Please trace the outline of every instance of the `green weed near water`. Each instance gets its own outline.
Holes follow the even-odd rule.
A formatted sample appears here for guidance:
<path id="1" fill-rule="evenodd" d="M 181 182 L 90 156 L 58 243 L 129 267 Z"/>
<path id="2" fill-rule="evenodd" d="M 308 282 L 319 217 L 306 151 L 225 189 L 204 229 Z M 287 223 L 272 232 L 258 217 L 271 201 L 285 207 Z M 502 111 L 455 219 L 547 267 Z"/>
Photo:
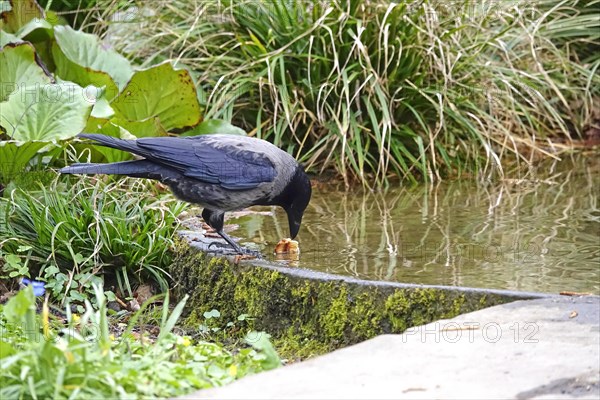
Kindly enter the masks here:
<path id="1" fill-rule="evenodd" d="M 0 399 L 54 398 L 86 399 L 117 398 L 125 399 L 146 398 L 168 398 L 186 394 L 198 389 L 222 385 L 249 374 L 271 369 L 281 364 L 265 333 L 250 332 L 245 340 L 250 346 L 241 348 L 234 354 L 218 344 L 200 341 L 193 343 L 189 337 L 176 335 L 172 331 L 183 309 L 187 296 L 169 313 L 169 298 L 165 297 L 159 336 L 153 339 L 143 336 L 137 339 L 131 333 L 140 313 L 132 317 L 129 326 L 121 336 L 116 338 L 110 332 L 105 296 L 100 286 L 94 286 L 97 310 L 88 302 L 86 311 L 79 319 L 67 312 L 66 322 L 50 319 L 46 302 L 41 315 L 35 314 L 36 305 L 32 287 L 26 288 L 0 308 Z"/>
<path id="2" fill-rule="evenodd" d="M 133 283 L 151 279 L 158 283 L 162 291 L 167 291 L 169 276 L 165 269 L 169 266 L 171 259 L 170 247 L 179 223 L 177 217 L 184 208 L 184 204 L 173 200 L 156 189 L 151 183 L 137 180 L 113 180 L 89 178 L 69 180 L 58 177 L 47 186 L 41 186 L 28 191 L 16 189 L 0 198 L 0 253 L 6 261 L 0 264 L 1 275 L 8 277 L 24 275 L 44 279 L 54 297 L 60 300 L 67 299 L 83 301 L 86 291 L 91 294 L 91 285 L 106 276 L 116 281 L 123 296 L 131 296 Z"/>
<path id="3" fill-rule="evenodd" d="M 274 2 L 266 0 L 195 2 L 179 0 L 152 3 L 130 0 L 127 5 L 139 7 L 128 22 L 99 23 L 98 31 L 105 31 L 111 43 L 148 66 L 169 58 L 195 69 L 207 118 L 223 118 L 279 145 L 305 162 L 314 172 L 334 167 L 347 181 L 355 178 L 371 186 L 385 184 L 391 176 L 432 180 L 469 171 L 486 175 L 503 174 L 506 161 L 528 164 L 540 157 L 552 157 L 585 136 L 585 131 L 597 118 L 600 83 L 598 52 L 598 1 L 571 0 L 558 2 L 546 0 L 484 1 L 369 1 L 347 0 Z M 112 2 L 116 7 L 106 7 L 105 22 L 123 1 Z"/>

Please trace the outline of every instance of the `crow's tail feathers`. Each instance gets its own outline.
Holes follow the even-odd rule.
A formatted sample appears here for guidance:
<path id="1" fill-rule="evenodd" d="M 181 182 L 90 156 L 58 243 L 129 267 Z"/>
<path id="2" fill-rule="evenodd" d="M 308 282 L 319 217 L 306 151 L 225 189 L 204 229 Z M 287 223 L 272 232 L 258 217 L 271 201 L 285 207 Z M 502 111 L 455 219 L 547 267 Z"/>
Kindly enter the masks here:
<path id="1" fill-rule="evenodd" d="M 140 153 L 141 149 L 137 145 L 135 140 L 127 140 L 121 139 L 114 137 L 101 134 L 92 134 L 94 133 L 87 134 L 83 133 L 78 135 L 79 138 L 89 139 L 92 140 L 98 144 L 103 146 L 121 150 L 130 152 L 135 154 L 144 155 Z"/>
<path id="2" fill-rule="evenodd" d="M 137 160 L 103 164 L 87 163 L 81 163 L 62 168 L 59 172 L 63 174 L 106 174 L 123 175 L 133 177 L 155 179 L 161 180 L 172 177 L 175 171 L 166 168 L 147 160 Z"/>

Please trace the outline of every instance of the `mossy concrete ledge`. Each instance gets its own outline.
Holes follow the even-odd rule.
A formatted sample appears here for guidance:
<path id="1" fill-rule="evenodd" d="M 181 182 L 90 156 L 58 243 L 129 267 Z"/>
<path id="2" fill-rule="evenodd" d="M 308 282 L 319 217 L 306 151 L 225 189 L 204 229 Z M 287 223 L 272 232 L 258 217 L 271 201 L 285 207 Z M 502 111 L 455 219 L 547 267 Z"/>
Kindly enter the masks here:
<path id="1" fill-rule="evenodd" d="M 516 300 L 537 298 L 550 296 L 546 294 L 440 286 L 431 286 L 363 280 L 289 267 L 282 263 L 259 260 L 244 260 L 236 264 L 231 256 L 215 256 L 207 251 L 207 240 L 197 232 L 184 231 L 176 241 L 175 256 L 170 272 L 176 284 L 174 293 L 177 298 L 190 294 L 186 307 L 185 325 L 196 326 L 203 321 L 202 313 L 215 309 L 220 310 L 222 321 L 235 321 L 240 314 L 248 314 L 254 318 L 251 322 L 253 329 L 265 331 L 272 335 L 272 340 L 277 349 L 284 357 L 303 358 L 324 353 L 386 333 L 400 333 L 411 327 Z"/>

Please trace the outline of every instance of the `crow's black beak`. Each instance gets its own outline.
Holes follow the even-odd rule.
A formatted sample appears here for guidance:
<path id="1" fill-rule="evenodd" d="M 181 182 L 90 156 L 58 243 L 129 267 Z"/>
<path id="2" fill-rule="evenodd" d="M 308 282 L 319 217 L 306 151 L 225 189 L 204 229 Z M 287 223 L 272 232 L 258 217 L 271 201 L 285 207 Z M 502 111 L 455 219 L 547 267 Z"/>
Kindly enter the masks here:
<path id="1" fill-rule="evenodd" d="M 302 213 L 299 214 L 299 215 L 292 210 L 288 210 L 287 212 L 289 225 L 290 235 L 290 239 L 295 239 L 299 231 L 301 225 L 302 217 Z"/>
<path id="2" fill-rule="evenodd" d="M 298 166 L 293 178 L 287 186 L 283 203 L 279 203 L 286 211 L 288 218 L 291 239 L 295 239 L 300 229 L 301 224 L 304 212 L 310 200 L 312 192 L 310 181 L 308 177 L 304 172 L 302 168 Z"/>

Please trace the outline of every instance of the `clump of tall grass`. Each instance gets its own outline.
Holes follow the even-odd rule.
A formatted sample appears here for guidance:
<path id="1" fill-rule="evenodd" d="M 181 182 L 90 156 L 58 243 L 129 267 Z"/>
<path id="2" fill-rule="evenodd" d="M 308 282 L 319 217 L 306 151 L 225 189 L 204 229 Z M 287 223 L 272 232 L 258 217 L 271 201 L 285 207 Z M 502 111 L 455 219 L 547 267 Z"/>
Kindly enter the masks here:
<path id="1" fill-rule="evenodd" d="M 97 0 L 37 0 L 38 4 L 48 13 L 50 11 L 54 12 L 58 17 L 62 18 L 72 26 L 75 27 L 79 27 L 84 21 L 86 15 L 90 14 L 97 2 Z"/>
<path id="2" fill-rule="evenodd" d="M 179 223 L 177 218 L 185 204 L 160 195 L 149 182 L 127 179 L 118 181 L 86 177 L 72 180 L 67 185 L 65 177 L 57 177 L 49 185 L 27 190 L 15 189 L 0 198 L 0 255 L 10 261 L 3 264 L 1 272 L 8 273 L 15 271 L 10 276 L 26 275 L 45 279 L 55 296 L 61 299 L 75 296 L 79 285 L 97 281 L 94 277 L 108 276 L 116 280 L 122 294 L 131 296 L 134 283 L 150 279 L 158 283 L 163 291 L 168 290 L 168 268 L 172 256 L 169 250 L 173 243 L 173 238 Z"/>
<path id="3" fill-rule="evenodd" d="M 129 0 L 124 8 L 130 6 L 127 21 L 96 25 L 114 45 L 146 65 L 170 58 L 194 69 L 208 118 L 225 118 L 293 153 L 315 171 L 333 167 L 347 180 L 357 178 L 367 185 L 385 184 L 391 175 L 432 180 L 467 171 L 503 174 L 502 161 L 508 160 L 529 163 L 539 155 L 554 157 L 561 149 L 583 135 L 583 127 L 590 124 L 600 96 L 599 57 L 592 50 L 598 47 L 598 1 L 570 0 L 456 1 L 427 0 L 419 1 L 345 0 L 272 2 L 268 0 L 189 2 L 184 0 L 145 2 Z M 109 6 L 99 20 L 108 21 L 117 8 Z"/>

